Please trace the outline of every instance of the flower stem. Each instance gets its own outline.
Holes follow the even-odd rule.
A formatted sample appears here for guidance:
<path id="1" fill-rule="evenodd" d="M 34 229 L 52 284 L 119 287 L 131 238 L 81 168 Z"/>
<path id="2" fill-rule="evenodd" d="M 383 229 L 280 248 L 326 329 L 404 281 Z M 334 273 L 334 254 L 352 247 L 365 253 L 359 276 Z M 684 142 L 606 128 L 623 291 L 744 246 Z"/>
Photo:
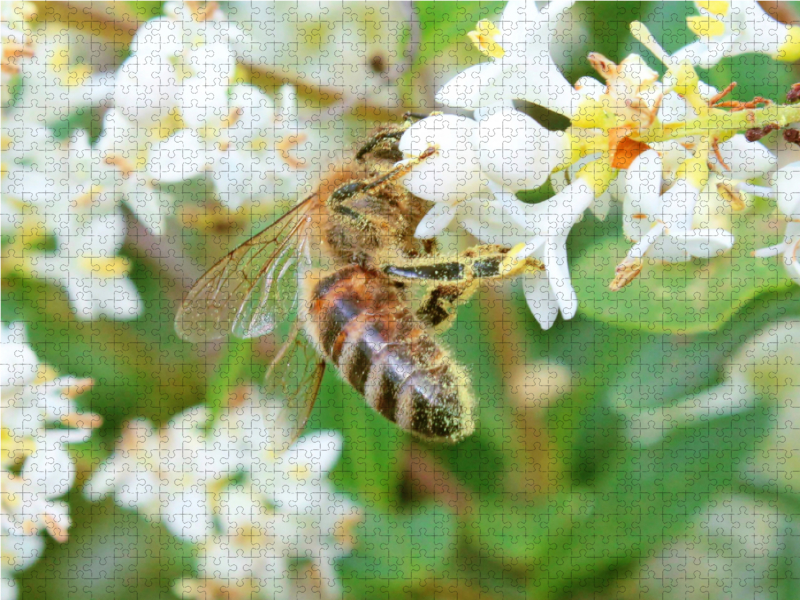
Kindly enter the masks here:
<path id="1" fill-rule="evenodd" d="M 630 137 L 635 140 L 647 143 L 652 143 L 698 135 L 709 135 L 718 132 L 717 139 L 726 139 L 737 133 L 750 129 L 763 127 L 770 124 L 776 124 L 780 127 L 784 127 L 791 123 L 800 121 L 800 106 L 773 105 L 767 107 L 730 112 L 717 109 L 713 110 L 707 115 L 688 121 L 664 124 L 656 124 L 651 128 L 640 133 L 633 133 Z"/>

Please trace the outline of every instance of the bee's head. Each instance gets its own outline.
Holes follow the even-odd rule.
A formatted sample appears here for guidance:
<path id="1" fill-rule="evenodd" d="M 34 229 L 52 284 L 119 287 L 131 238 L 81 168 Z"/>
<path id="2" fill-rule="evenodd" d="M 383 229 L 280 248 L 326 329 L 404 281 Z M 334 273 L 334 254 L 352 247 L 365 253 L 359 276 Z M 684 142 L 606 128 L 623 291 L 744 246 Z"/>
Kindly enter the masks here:
<path id="1" fill-rule="evenodd" d="M 375 130 L 358 150 L 356 154 L 356 161 L 363 162 L 370 160 L 389 160 L 395 162 L 402 160 L 403 156 L 399 149 L 399 141 L 403 133 L 411 124 L 407 121 L 401 124 L 394 124 L 382 126 Z"/>

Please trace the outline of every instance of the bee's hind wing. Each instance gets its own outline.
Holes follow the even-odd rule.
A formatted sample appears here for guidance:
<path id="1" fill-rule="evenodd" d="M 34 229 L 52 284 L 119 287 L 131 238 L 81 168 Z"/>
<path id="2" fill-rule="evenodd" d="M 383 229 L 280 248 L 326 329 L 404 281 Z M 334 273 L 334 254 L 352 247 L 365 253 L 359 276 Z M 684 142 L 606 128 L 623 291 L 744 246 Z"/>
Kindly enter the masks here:
<path id="1" fill-rule="evenodd" d="M 282 406 L 275 420 L 272 439 L 267 442 L 271 450 L 280 453 L 288 449 L 302 433 L 318 395 L 325 370 L 326 362 L 300 332 L 301 326 L 299 322 L 295 322 L 287 339 L 281 347 L 270 365 L 265 378 L 265 392 L 272 402 L 280 403 Z"/>

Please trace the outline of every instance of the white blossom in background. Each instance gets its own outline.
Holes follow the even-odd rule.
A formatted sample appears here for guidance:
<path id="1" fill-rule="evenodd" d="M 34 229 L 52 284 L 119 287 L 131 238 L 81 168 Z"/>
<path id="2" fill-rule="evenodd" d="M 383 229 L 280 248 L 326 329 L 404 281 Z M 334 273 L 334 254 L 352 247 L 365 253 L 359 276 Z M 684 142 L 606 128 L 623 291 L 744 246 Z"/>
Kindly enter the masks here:
<path id="1" fill-rule="evenodd" d="M 782 242 L 776 245 L 758 250 L 754 253 L 756 257 L 770 257 L 778 255 L 782 256 L 784 266 L 789 277 L 800 285 L 800 184 L 800 162 L 794 162 L 782 168 L 775 173 L 773 190 L 770 195 L 777 198 L 778 209 L 788 220 Z"/>
<path id="2" fill-rule="evenodd" d="M 95 37 L 67 24 L 35 20 L 39 9 L 33 2 L 3 2 L 2 16 L 3 52 L 2 68 L 3 76 L 3 103 L 9 102 L 7 86 L 13 78 L 21 85 L 20 97 L 15 99 L 15 105 L 22 107 L 30 116 L 29 120 L 41 126 L 59 124 L 80 108 L 106 106 L 111 99 L 113 87 L 113 73 L 116 66 L 115 46 L 112 42 L 99 43 Z"/>
<path id="3" fill-rule="evenodd" d="M 40 533 L 45 530 L 58 542 L 66 541 L 70 524 L 67 503 L 57 499 L 68 491 L 75 479 L 75 464 L 67 450 L 68 444 L 86 441 L 101 421 L 97 415 L 78 412 L 74 397 L 91 387 L 91 380 L 80 380 L 70 377 L 54 379 L 48 369 L 40 363 L 26 340 L 24 328 L 20 322 L 2 328 L 3 361 L 0 367 L 2 434 L 2 451 L 0 457 L 2 488 L 0 495 L 0 531 L 3 549 L 2 564 L 3 596 L 16 597 L 16 589 L 13 574 L 32 565 L 43 551 L 44 541 Z"/>
<path id="4" fill-rule="evenodd" d="M 219 427 L 205 431 L 209 413 L 204 406 L 189 408 L 175 417 L 159 431 L 147 420 L 137 419 L 126 424 L 113 455 L 97 469 L 83 491 L 92 500 L 98 500 L 112 493 L 116 502 L 126 508 L 135 509 L 149 518 L 161 521 L 172 534 L 182 539 L 199 543 L 213 532 L 213 520 L 219 500 L 218 494 L 234 476 L 245 468 L 241 454 L 229 437 L 229 429 Z"/>
<path id="5" fill-rule="evenodd" d="M 145 127 L 139 126 L 128 119 L 117 109 L 110 109 L 104 115 L 102 131 L 94 146 L 96 154 L 105 165 L 116 173 L 115 192 L 131 210 L 139 221 L 150 231 L 157 235 L 165 233 L 167 216 L 173 211 L 171 197 L 160 190 L 153 174 L 147 170 L 148 162 L 153 144 L 151 131 Z"/>
<path id="6" fill-rule="evenodd" d="M 549 49 L 559 15 L 572 5 L 570 1 L 554 1 L 540 12 L 534 2 L 511 0 L 507 4 L 499 20 L 495 23 L 485 20 L 478 23 L 470 38 L 482 53 L 490 58 L 490 62 L 483 63 L 467 68 L 443 86 L 436 96 L 437 101 L 448 106 L 475 109 L 501 105 L 510 106 L 514 100 L 525 100 L 572 118 L 580 96 L 555 65 Z"/>
<path id="7" fill-rule="evenodd" d="M 800 26 L 783 24 L 772 17 L 754 0 L 738 0 L 734 2 L 721 1 L 705 2 L 694 2 L 701 15 L 687 17 L 687 26 L 699 39 L 674 54 L 677 60 L 687 59 L 694 64 L 703 68 L 710 68 L 724 58 L 749 53 L 765 54 L 776 60 L 787 62 L 794 62 L 800 59 Z"/>
<path id="8" fill-rule="evenodd" d="M 204 4 L 172 3 L 165 7 L 165 16 L 148 21 L 138 29 L 130 47 L 132 54 L 121 66 L 115 76 L 114 105 L 125 117 L 145 128 L 176 126 L 175 120 L 179 117 L 190 127 L 197 127 L 208 122 L 218 122 L 226 116 L 226 94 L 233 81 L 236 60 L 232 45 L 237 33 L 228 22 L 218 19 L 222 16 L 219 11 L 208 13 Z"/>
<path id="9" fill-rule="evenodd" d="M 800 325 L 789 319 L 772 323 L 741 345 L 722 366 L 720 383 L 688 396 L 674 400 L 667 398 L 655 398 L 647 408 L 632 408 L 627 398 L 615 408 L 627 418 L 630 441 L 649 447 L 659 443 L 677 426 L 690 426 L 753 409 L 760 402 L 777 400 L 781 418 L 775 421 L 782 429 L 791 429 L 800 416 L 792 403 L 800 388 Z M 772 453 L 765 468 L 756 468 L 753 472 L 758 476 L 771 472 L 770 477 L 784 476 L 777 464 L 781 458 L 793 463 L 791 470 L 800 469 L 800 453 L 795 459 L 796 445 L 793 440 L 787 444 L 786 438 L 774 430 L 762 448 L 780 449 L 778 453 Z M 752 469 L 752 462 L 745 469 Z"/>
<path id="10" fill-rule="evenodd" d="M 245 597 L 270 598 L 289 591 L 294 582 L 288 576 L 292 563 L 297 559 L 310 566 L 314 578 L 326 597 L 340 594 L 334 561 L 352 550 L 352 527 L 361 520 L 361 510 L 336 490 L 326 477 L 341 455 L 342 436 L 333 432 L 308 433 L 279 457 L 267 449 L 279 406 L 272 404 L 254 386 L 244 386 L 234 391 L 228 407 L 209 425 L 210 412 L 200 405 L 183 412 L 160 430 L 141 418 L 127 424 L 113 454 L 97 469 L 83 491 L 93 501 L 112 494 L 116 503 L 162 522 L 173 535 L 198 545 L 198 577 L 183 579 L 175 584 L 176 592 L 190 598 L 214 597 L 215 590 L 231 589 Z"/>
<path id="11" fill-rule="evenodd" d="M 162 184 L 175 183 L 203 175 L 212 179 L 221 202 L 229 208 L 235 209 L 247 203 L 272 205 L 276 199 L 301 199 L 319 173 L 318 164 L 314 159 L 318 149 L 311 132 L 298 121 L 295 90 L 290 86 L 284 86 L 279 90 L 280 106 L 275 106 L 273 100 L 254 86 L 236 85 L 230 89 L 230 98 L 226 98 L 226 117 L 214 126 L 182 129 L 153 146 L 146 170 Z"/>
<path id="12" fill-rule="evenodd" d="M 68 213 L 60 220 L 64 226 L 57 236 L 57 250 L 52 253 L 27 252 L 25 258 L 26 270 L 35 277 L 52 281 L 64 288 L 77 317 L 84 320 L 95 320 L 101 316 L 121 320 L 134 319 L 142 313 L 144 307 L 134 283 L 129 276 L 132 264 L 129 258 L 119 255 L 127 230 L 124 215 L 118 209 L 114 213 L 92 217 L 87 223 L 70 227 L 75 221 Z"/>
<path id="13" fill-rule="evenodd" d="M 642 581 L 647 581 L 648 597 L 666 600 L 746 600 L 771 596 L 763 592 L 775 581 L 776 564 L 780 563 L 790 539 L 793 516 L 775 500 L 764 500 L 749 493 L 713 493 L 702 505 L 697 507 L 681 533 L 669 539 L 664 546 L 652 552 L 632 573 L 618 581 L 615 596 L 621 600 L 634 600 L 641 597 L 638 588 Z"/>
<path id="14" fill-rule="evenodd" d="M 29 2 L 2 2 L 0 6 L 0 38 L 2 42 L 2 59 L 0 63 L 0 74 L 2 86 L 2 100 L 4 107 L 9 99 L 9 85 L 19 74 L 22 68 L 34 54 L 29 23 L 36 12 L 36 6 Z"/>
<path id="15" fill-rule="evenodd" d="M 226 6 L 229 18 L 246 30 L 249 36 L 235 46 L 238 57 L 256 70 L 272 74 L 281 80 L 302 86 L 318 88 L 323 95 L 340 95 L 346 108 L 365 102 L 370 106 L 396 108 L 400 102 L 396 81 L 408 64 L 405 52 L 412 7 L 401 2 L 378 2 L 372 1 L 349 3 L 330 1 L 296 2 L 229 2 Z"/>

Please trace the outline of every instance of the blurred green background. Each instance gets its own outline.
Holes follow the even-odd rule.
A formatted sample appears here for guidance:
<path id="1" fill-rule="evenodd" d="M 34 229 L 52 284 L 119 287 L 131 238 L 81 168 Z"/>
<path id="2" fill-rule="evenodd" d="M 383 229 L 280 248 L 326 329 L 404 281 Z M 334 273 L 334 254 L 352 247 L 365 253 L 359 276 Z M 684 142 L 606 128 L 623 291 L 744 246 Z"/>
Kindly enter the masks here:
<path id="1" fill-rule="evenodd" d="M 308 428 L 341 430 L 345 439 L 343 455 L 332 474 L 336 486 L 365 508 L 355 551 L 337 564 L 347 597 L 528 598 L 800 598 L 800 498 L 796 480 L 800 455 L 792 452 L 795 428 L 777 433 L 778 416 L 797 407 L 800 398 L 761 385 L 755 404 L 740 410 L 700 411 L 694 419 L 663 421 L 664 410 L 725 381 L 725 366 L 757 332 L 800 317 L 800 288 L 793 286 L 776 262 L 746 257 L 765 240 L 752 222 L 764 216 L 741 217 L 737 259 L 701 278 L 702 263 L 679 265 L 613 294 L 606 289 L 625 246 L 617 209 L 603 223 L 588 214 L 570 237 L 573 280 L 582 306 L 579 315 L 544 332 L 534 321 L 516 284 L 485 290 L 459 311 L 459 319 L 443 337 L 471 374 L 480 409 L 477 433 L 457 446 L 435 446 L 413 439 L 377 415 L 329 369 Z M 192 576 L 196 550 L 174 538 L 163 527 L 107 501 L 91 505 L 80 495 L 80 482 L 110 453 L 124 421 L 141 415 L 160 425 L 185 408 L 213 399 L 219 382 L 231 386 L 263 377 L 272 346 L 270 340 L 232 341 L 204 354 L 177 338 L 170 323 L 191 279 L 250 233 L 247 222 L 218 231 L 184 230 L 164 237 L 153 252 L 153 237 L 131 233 L 122 253 L 134 260 L 133 278 L 146 306 L 143 316 L 133 322 L 77 321 L 59 287 L 5 273 L 1 309 L 4 322 L 24 321 L 37 356 L 60 373 L 93 378 L 96 386 L 77 400 L 83 408 L 102 415 L 105 423 L 89 442 L 73 448 L 82 477 L 68 497 L 73 522 L 67 544 L 48 541 L 44 556 L 19 578 L 22 598 L 172 598 L 175 579 Z M 482 61 L 466 35 L 478 20 L 499 15 L 503 2 L 413 2 L 417 38 L 412 66 L 399 81 L 403 106 L 375 115 L 349 114 L 354 132 L 429 103 L 436 74 Z M 584 56 L 594 50 L 617 62 L 634 51 L 660 72 L 664 70 L 627 32 L 630 21 L 644 21 L 669 52 L 692 40 L 684 19 L 695 10 L 691 3 L 579 3 L 572 11 L 585 33 L 555 57 L 570 81 L 593 73 Z M 777 97 L 800 78 L 799 65 L 781 65 L 759 55 L 726 59 L 702 77 L 718 88 L 737 80 L 733 98 Z M 160 3 L 126 2 L 93 7 L 93 14 L 129 21 L 159 15 Z M 253 360 L 220 371 L 245 344 Z M 99 125 L 100 114 L 83 114 L 68 128 Z M 66 18 L 63 8 L 43 4 L 54 18 Z M 773 440 L 781 438 L 787 452 L 776 452 Z"/>

